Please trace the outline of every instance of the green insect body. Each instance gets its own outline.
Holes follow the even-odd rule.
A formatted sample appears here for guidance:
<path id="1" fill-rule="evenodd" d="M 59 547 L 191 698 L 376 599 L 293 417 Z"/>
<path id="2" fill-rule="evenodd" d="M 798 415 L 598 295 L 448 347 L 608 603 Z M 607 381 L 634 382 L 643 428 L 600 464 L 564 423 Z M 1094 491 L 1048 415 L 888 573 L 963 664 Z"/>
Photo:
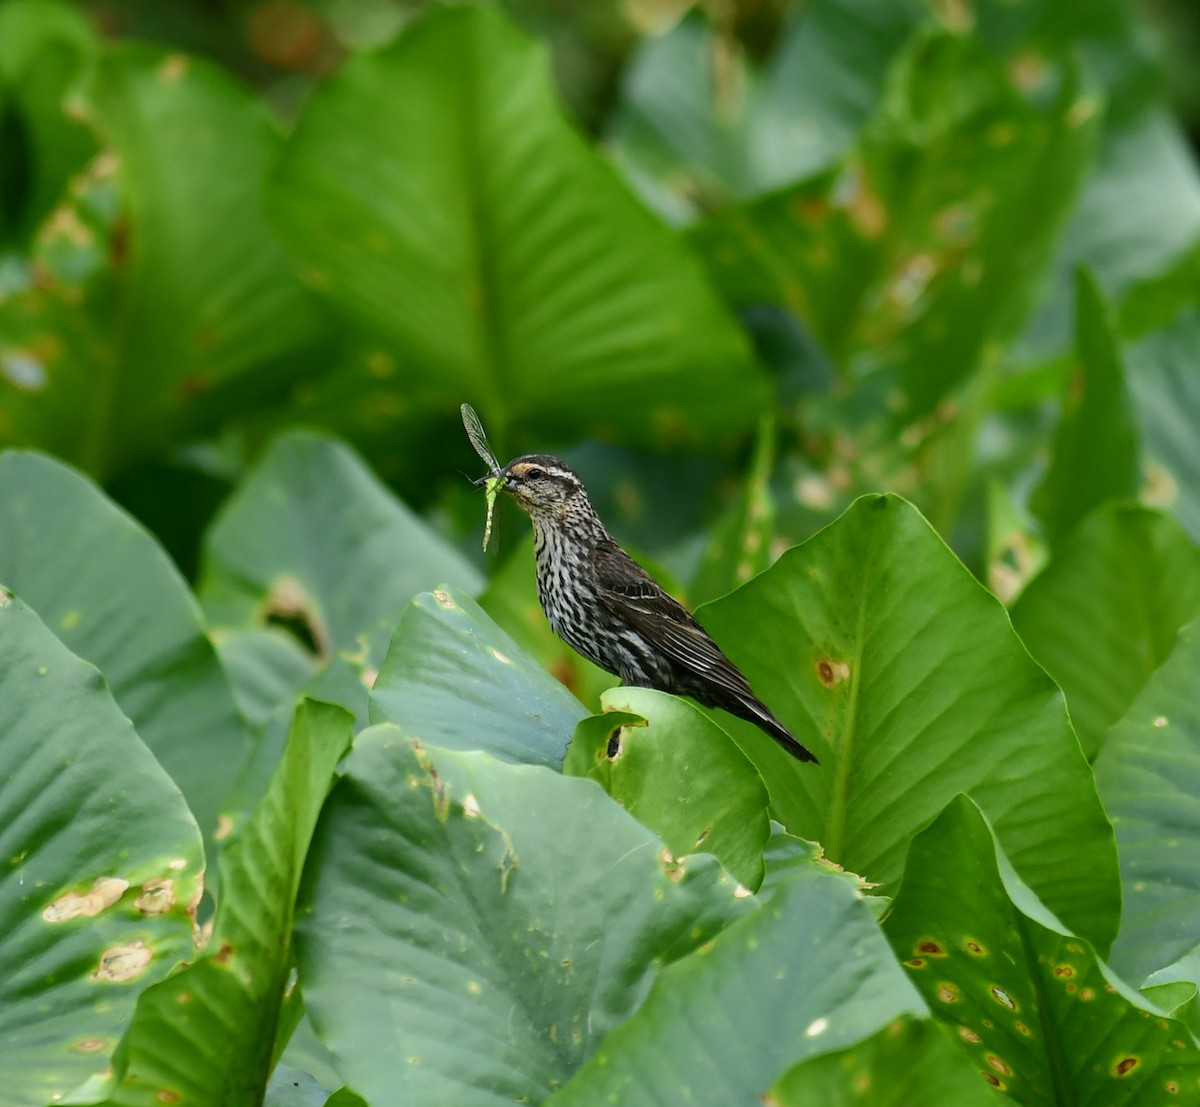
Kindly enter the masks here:
<path id="1" fill-rule="evenodd" d="M 476 412 L 470 404 L 462 403 L 460 412 L 465 430 L 472 445 L 478 455 L 489 467 L 490 473 L 485 482 L 485 494 L 487 510 L 482 548 L 486 551 L 491 536 L 495 504 L 504 479 L 499 474 L 502 467 L 489 445 L 481 422 Z"/>

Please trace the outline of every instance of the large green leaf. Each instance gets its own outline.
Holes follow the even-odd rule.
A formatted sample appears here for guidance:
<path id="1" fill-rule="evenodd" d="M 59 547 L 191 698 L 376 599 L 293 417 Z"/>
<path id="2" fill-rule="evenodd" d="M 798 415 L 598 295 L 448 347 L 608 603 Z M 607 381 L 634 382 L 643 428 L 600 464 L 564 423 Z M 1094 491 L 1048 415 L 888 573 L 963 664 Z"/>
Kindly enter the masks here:
<path id="1" fill-rule="evenodd" d="M 1167 326 L 1148 334 L 1129 349 L 1128 357 L 1131 368 L 1130 383 L 1136 402 L 1148 478 L 1148 492 L 1154 503 L 1170 511 L 1180 521 L 1195 542 L 1200 542 L 1200 452 L 1196 448 L 1195 426 L 1200 425 L 1200 374 L 1195 372 L 1195 351 L 1200 345 L 1200 309 L 1194 303 L 1197 280 L 1193 275 L 1187 282 L 1189 300 L 1193 305 Z"/>
<path id="2" fill-rule="evenodd" d="M 1109 500 L 1134 500 L 1140 481 L 1138 438 L 1131 398 L 1125 385 L 1125 371 L 1112 317 L 1093 276 L 1081 270 L 1076 282 L 1075 335 L 1077 366 L 1064 398 L 1055 435 L 1051 465 L 1030 501 L 1043 521 L 1052 542 L 1059 543 L 1094 508 Z"/>
<path id="3" fill-rule="evenodd" d="M 45 222 L 37 246 L 39 281 L 0 305 L 0 346 L 23 365 L 21 374 L 0 375 L 8 422 L 0 430 L 7 441 L 52 447 L 94 474 L 107 474 L 137 454 L 166 443 L 170 432 L 209 424 L 235 395 L 243 402 L 292 375 L 321 329 L 313 301 L 293 275 L 290 261 L 270 230 L 255 193 L 278 142 L 266 113 L 246 92 L 212 64 L 138 45 L 124 45 L 102 54 L 91 88 L 88 113 L 116 156 L 97 160 L 93 186 L 67 196 Z M 108 197 L 115 176 L 120 192 L 120 210 Z"/>
<path id="4" fill-rule="evenodd" d="M 728 300 L 738 307 L 763 302 L 782 305 L 800 317 L 848 377 L 881 370 L 901 374 L 912 415 L 924 415 L 1015 331 L 1034 299 L 1037 279 L 1091 157 L 1097 105 L 1080 96 L 1068 66 L 1059 76 L 1060 91 L 1044 106 L 1014 83 L 1013 75 L 979 44 L 960 35 L 944 34 L 919 37 L 898 61 L 884 106 L 861 145 L 841 171 L 721 213 L 696 229 L 695 238 Z"/>
<path id="5" fill-rule="evenodd" d="M 578 1075 L 547 1107 L 587 1107 L 602 1103 L 619 1103 L 626 1107 L 654 1107 L 670 1101 L 705 1107 L 759 1104 L 772 1084 L 797 1061 L 855 1043 L 898 1016 L 926 1010 L 897 965 L 853 880 L 826 868 L 798 868 L 755 913 L 729 927 L 708 946 L 664 970 L 639 1012 L 611 1033 Z"/>
<path id="6" fill-rule="evenodd" d="M 682 221 L 737 197 L 746 198 L 825 169 L 852 144 L 881 97 L 890 62 L 925 13 L 910 0 L 819 0 L 795 11 L 782 31 L 767 62 L 760 70 L 747 61 L 739 43 L 729 32 L 715 32 L 701 14 L 693 13 L 663 35 L 642 42 L 624 74 L 621 100 L 607 139 L 618 162 L 645 200 L 669 216 Z"/>
<path id="7" fill-rule="evenodd" d="M 297 923 L 301 978 L 312 1019 L 347 1082 L 372 1103 L 453 1103 L 463 1105 L 540 1102 L 575 1071 L 608 1030 L 635 1010 L 661 965 L 696 948 L 749 906 L 735 895 L 736 885 L 709 856 L 676 863 L 658 841 L 593 784 L 538 767 L 504 764 L 485 754 L 428 749 L 385 724 L 361 733 L 317 830 Z"/>
<path id="8" fill-rule="evenodd" d="M 1160 77 L 1144 75 L 1115 92 L 1108 102 L 1109 123 L 1104 129 L 1094 166 L 1066 225 L 1051 272 L 1049 287 L 1016 350 L 1021 360 L 1036 360 L 1061 351 L 1070 343 L 1070 301 L 1075 269 L 1086 264 L 1109 296 L 1120 297 L 1137 281 L 1154 278 L 1176 261 L 1200 232 L 1200 186 L 1193 153 L 1185 133 L 1160 101 L 1145 105 L 1146 93 L 1159 84 Z M 1138 45 L 1146 36 L 1121 26 L 1093 69 L 1113 73 L 1113 60 Z M 1107 0 L 1117 23 L 1129 21 L 1129 6 Z M 1127 108 L 1141 97 L 1143 104 L 1129 116 Z"/>
<path id="9" fill-rule="evenodd" d="M 135 1018 L 118 1051 L 112 1107 L 157 1107 L 165 1102 L 185 1107 L 258 1107 L 270 1075 L 280 1006 L 291 965 L 291 934 L 296 895 L 309 843 L 337 763 L 351 744 L 351 717 L 340 707 L 305 700 L 296 711 L 284 755 L 265 797 L 249 822 L 223 850 L 220 860 L 222 896 L 205 955 L 176 975 L 147 990 L 140 998 Z"/>
<path id="10" fill-rule="evenodd" d="M 77 171 L 94 151 L 95 141 L 84 125 L 64 111 L 64 100 L 96 54 L 96 41 L 85 16 L 75 6 L 44 0 L 11 0 L 0 7 L 0 131 L 3 135 L 4 158 L 0 168 L 0 256 L 9 247 L 22 242 L 57 202 L 71 173 Z"/>
<path id="11" fill-rule="evenodd" d="M 1090 758 L 1096 754 L 1105 730 L 1119 719 L 1140 689 L 1173 648 L 1178 629 L 1200 612 L 1200 550 L 1171 518 L 1149 509 L 1114 506 L 1095 513 L 1076 530 L 1042 573 L 1029 584 L 1012 609 L 1013 624 L 1034 657 L 1063 689 L 1080 742 Z"/>
<path id="12" fill-rule="evenodd" d="M 219 634 L 278 624 L 293 629 L 317 666 L 342 658 L 362 675 L 364 685 L 344 705 L 365 718 L 366 692 L 383 661 L 391 634 L 413 595 L 444 582 L 473 593 L 483 586 L 479 572 L 384 487 L 348 446 L 311 432 L 298 431 L 277 438 L 223 509 L 207 535 L 200 594 L 206 613 Z M 230 650 L 228 661 L 250 667 L 244 684 L 264 715 L 268 710 L 262 695 L 273 684 L 289 697 L 302 668 L 295 657 L 282 658 L 278 643 L 261 639 L 247 648 Z M 271 667 L 284 678 L 277 682 L 260 674 L 263 664 Z"/>
<path id="13" fill-rule="evenodd" d="M 699 267 L 676 238 L 643 209 L 561 116 L 540 51 L 490 7 L 453 7 L 427 13 L 387 50 L 353 57 L 310 101 L 288 145 L 272 199 L 292 246 L 307 264 L 308 277 L 357 322 L 381 338 L 403 367 L 403 406 L 444 410 L 469 397 L 479 409 L 498 449 L 511 448 L 510 428 L 557 440 L 583 429 L 637 441 L 665 432 L 707 440 L 746 428 L 765 399 L 762 379 L 750 363 L 744 341 L 707 286 Z M 398 383 L 386 380 L 377 391 L 393 397 Z M 614 404 L 614 396 L 626 393 L 637 401 Z"/>
<path id="14" fill-rule="evenodd" d="M 31 453 L 11 451 L 0 454 L 0 579 L 18 591 L 69 649 L 101 669 L 116 701 L 186 797 L 196 819 L 207 835 L 216 829 L 220 804 L 237 778 L 249 746 L 227 680 L 207 637 L 198 606 L 174 565 L 153 538 L 84 477 L 54 460 Z"/>
<path id="15" fill-rule="evenodd" d="M 1118 869 L 1113 836 L 1056 687 L 1028 657 L 997 600 L 985 591 L 912 507 L 894 496 L 859 499 L 842 517 L 745 586 L 699 611 L 699 618 L 794 734 L 822 758 L 820 766 L 800 766 L 750 725 L 731 719 L 729 729 L 759 767 L 772 796 L 773 813 L 794 835 L 820 841 L 831 859 L 894 891 L 910 840 L 959 792 L 968 791 L 988 813 L 1019 872 L 1057 912 L 1106 951 L 1115 933 L 1119 909 Z"/>
<path id="16" fill-rule="evenodd" d="M 91 1077 L 102 1075 L 133 1010 L 138 988 L 158 980 L 192 952 L 193 916 L 201 895 L 204 860 L 200 833 L 179 791 L 140 740 L 107 691 L 96 670 L 70 653 L 27 606 L 0 588 L 0 904 L 0 1079 L 6 1107 L 42 1107 Z"/>
<path id="17" fill-rule="evenodd" d="M 468 598 L 441 589 L 415 598 L 400 622 L 370 696 L 372 723 L 393 722 L 408 736 L 426 744 L 449 748 L 485 750 L 503 759 L 560 768 L 576 725 L 587 711 L 562 684 L 558 682 Z"/>
<path id="18" fill-rule="evenodd" d="M 767 1101 L 773 1107 L 967 1107 L 999 1107 L 1003 1102 L 975 1072 L 934 1021 L 903 1018 L 843 1051 L 819 1055 L 796 1066 L 773 1088 Z"/>
<path id="19" fill-rule="evenodd" d="M 1013 873 L 979 809 L 965 797 L 958 797 L 913 843 L 902 885 L 883 928 L 936 1016 L 947 1024 L 983 1078 L 1024 1107 L 1061 1107 L 1072 1104 L 1118 1104 L 1149 1107 L 1183 1091 L 1182 1103 L 1200 1091 L 1200 1049 L 1184 1026 L 1162 1017 L 1107 969 L 1087 942 L 1066 930 Z"/>
<path id="20" fill-rule="evenodd" d="M 1122 869 L 1124 893 L 1121 931 L 1113 951 L 1113 965 L 1137 983 L 1200 943 L 1200 704 L 1196 695 L 1200 673 L 1200 627 L 1193 623 L 1182 631 L 1172 653 L 1148 681 L 1120 721 L 1110 731 L 1095 764 L 1097 783 L 1116 830 Z"/>
<path id="21" fill-rule="evenodd" d="M 563 766 L 564 771 L 596 780 L 622 806 L 656 833 L 676 857 L 698 852 L 711 853 L 750 890 L 757 890 L 764 876 L 763 852 L 770 835 L 767 791 L 757 771 L 727 734 L 690 702 L 650 689 L 621 687 L 603 693 L 603 714 L 581 721 Z"/>

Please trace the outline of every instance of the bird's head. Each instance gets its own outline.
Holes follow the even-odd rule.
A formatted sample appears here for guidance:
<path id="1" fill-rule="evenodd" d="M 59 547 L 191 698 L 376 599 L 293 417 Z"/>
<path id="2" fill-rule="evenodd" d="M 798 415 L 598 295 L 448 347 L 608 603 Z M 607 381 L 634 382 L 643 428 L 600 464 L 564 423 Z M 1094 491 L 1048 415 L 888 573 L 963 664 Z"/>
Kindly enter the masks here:
<path id="1" fill-rule="evenodd" d="M 502 479 L 501 489 L 513 497 L 522 508 L 535 520 L 549 518 L 562 519 L 588 504 L 586 491 L 581 480 L 572 468 L 560 459 L 544 454 L 518 456 L 495 475 Z M 474 483 L 483 484 L 491 477 L 485 477 Z"/>

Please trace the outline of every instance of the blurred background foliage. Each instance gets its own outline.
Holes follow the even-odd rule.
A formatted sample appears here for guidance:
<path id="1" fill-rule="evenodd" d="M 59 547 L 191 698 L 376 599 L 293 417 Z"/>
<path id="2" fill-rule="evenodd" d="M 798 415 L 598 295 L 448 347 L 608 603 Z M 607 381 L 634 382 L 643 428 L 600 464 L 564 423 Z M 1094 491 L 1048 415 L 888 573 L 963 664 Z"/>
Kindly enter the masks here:
<path id="1" fill-rule="evenodd" d="M 1200 398 L 1193 355 L 1200 340 L 1200 184 L 1193 146 L 1200 129 L 1200 13 L 1188 0 L 828 0 L 725 3 L 511 0 L 489 17 L 422 19 L 429 5 L 383 0 L 3 1 L 0 24 L 0 444 L 42 448 L 83 469 L 157 534 L 189 578 L 198 575 L 202 536 L 216 510 L 278 431 L 302 423 L 346 438 L 407 502 L 467 553 L 480 534 L 482 507 L 463 478 L 478 467 L 456 423 L 460 401 L 477 406 L 499 453 L 557 450 L 581 466 L 613 528 L 697 601 L 725 592 L 870 490 L 896 490 L 914 501 L 980 577 L 1008 600 L 1092 506 L 1132 497 L 1169 510 L 1200 539 L 1200 465 L 1194 445 Z M 525 525 L 510 512 L 501 524 L 501 556 L 520 547 Z"/>

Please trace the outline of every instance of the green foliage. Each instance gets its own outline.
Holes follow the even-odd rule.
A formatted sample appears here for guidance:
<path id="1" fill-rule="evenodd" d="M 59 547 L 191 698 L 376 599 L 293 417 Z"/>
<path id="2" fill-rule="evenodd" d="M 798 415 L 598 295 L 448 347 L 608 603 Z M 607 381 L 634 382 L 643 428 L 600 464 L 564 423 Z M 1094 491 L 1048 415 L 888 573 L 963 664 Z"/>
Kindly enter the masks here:
<path id="1" fill-rule="evenodd" d="M 966 1045 L 967 1053 L 992 1085 L 1022 1104 L 1157 1102 L 1164 1089 L 1200 1088 L 1200 1047 L 1179 1023 L 1174 1025 L 1107 969 L 1089 944 L 1063 928 L 1008 866 L 977 806 L 960 796 L 914 841 L 904 882 L 884 929 L 923 996 Z"/>
<path id="2" fill-rule="evenodd" d="M 72 654 L 22 601 L 0 589 L 0 886 L 0 1043 L 0 1074 L 13 1107 L 45 1104 L 105 1069 L 138 999 L 138 989 L 162 979 L 191 949 L 192 920 L 203 884 L 204 857 L 198 828 L 179 790 L 139 738 L 92 667 Z"/>
<path id="3" fill-rule="evenodd" d="M 260 1103 L 274 1052 L 276 1024 L 291 964 L 289 955 L 295 898 L 310 840 L 336 765 L 350 745 L 350 715 L 339 707 L 305 700 L 298 708 L 279 767 L 255 815 L 221 854 L 222 896 L 206 951 L 189 966 L 141 994 L 136 1015 L 116 1057 L 117 1083 L 109 1103 L 116 1107 L 147 1107 L 164 1102 L 248 1105 Z M 190 1048 L 188 1043 L 203 1043 L 203 1049 Z"/>
<path id="4" fill-rule="evenodd" d="M 473 396 L 495 444 L 510 450 L 515 437 L 559 438 L 599 426 L 630 442 L 652 434 L 699 438 L 742 430 L 766 397 L 762 379 L 748 362 L 745 340 L 722 310 L 678 239 L 654 221 L 561 117 L 539 50 L 486 8 L 459 7 L 424 21 L 387 50 L 353 59 L 308 105 L 274 180 L 274 200 L 283 227 L 314 283 L 386 344 L 387 375 L 403 364 L 408 402 L 444 409 Z M 610 400 L 626 386 L 637 393 L 637 404 L 616 409 Z M 464 82 L 456 67 L 466 61 L 472 76 Z"/>
<path id="5" fill-rule="evenodd" d="M 1097 783 L 1113 819 L 1120 849 L 1125 894 L 1121 932 L 1113 953 L 1114 965 L 1130 979 L 1144 978 L 1200 946 L 1200 927 L 1196 925 L 1200 875 L 1193 846 L 1200 841 L 1200 823 L 1194 798 L 1200 785 L 1200 708 L 1195 697 L 1196 675 L 1200 668 L 1200 640 L 1195 623 L 1184 628 L 1168 658 L 1147 681 L 1122 719 L 1110 730 L 1096 764 Z"/>
<path id="6" fill-rule="evenodd" d="M 507 765 L 483 753 L 460 753 L 424 746 L 387 724 L 360 734 L 344 776 L 332 795 L 314 848 L 299 930 L 301 975 L 315 1022 L 346 1078 L 372 1102 L 387 1102 L 397 1088 L 404 1099 L 471 1104 L 510 1102 L 523 1094 L 540 1101 L 566 1081 L 607 1032 L 633 1014 L 662 963 L 682 958 L 750 907 L 714 858 L 700 855 L 685 863 L 669 857 L 653 834 L 607 799 L 598 786 L 539 767 Z"/>
<path id="7" fill-rule="evenodd" d="M 1200 173 L 1166 101 L 1148 18 L 1128 0 L 840 0 L 695 8 L 667 27 L 660 5 L 511 5 L 431 5 L 402 28 L 392 4 L 255 4 L 234 36 L 211 5 L 107 5 L 158 36 L 186 6 L 189 44 L 222 43 L 218 57 L 98 36 L 82 2 L 10 0 L 0 6 L 0 447 L 0 550 L 0 1084 L 5 1104 L 252 1105 L 535 1104 L 1149 1104 L 1200 1101 L 1200 722 L 1194 696 L 1200 664 L 1200 377 Z M 821 764 L 799 765 L 748 723 L 648 689 L 623 688 L 551 637 L 537 601 L 528 522 L 502 498 L 486 560 L 480 466 L 458 421 L 463 402 L 475 404 L 503 461 L 523 450 L 559 451 L 580 470 L 613 532 L 679 594 Z"/>
<path id="8" fill-rule="evenodd" d="M 968 574 L 912 507 L 893 497 L 869 497 L 856 502 L 840 519 L 733 594 L 701 609 L 700 616 L 787 724 L 823 760 L 820 773 L 798 765 L 755 729 L 730 722 L 770 789 L 773 815 L 794 834 L 821 842 L 831 859 L 895 891 L 912 837 L 961 791 L 969 791 L 992 818 L 1006 851 L 1032 888 L 1065 920 L 1105 951 L 1115 935 L 1119 903 L 1113 836 L 1056 687 L 1027 656 L 1000 605 Z"/>

